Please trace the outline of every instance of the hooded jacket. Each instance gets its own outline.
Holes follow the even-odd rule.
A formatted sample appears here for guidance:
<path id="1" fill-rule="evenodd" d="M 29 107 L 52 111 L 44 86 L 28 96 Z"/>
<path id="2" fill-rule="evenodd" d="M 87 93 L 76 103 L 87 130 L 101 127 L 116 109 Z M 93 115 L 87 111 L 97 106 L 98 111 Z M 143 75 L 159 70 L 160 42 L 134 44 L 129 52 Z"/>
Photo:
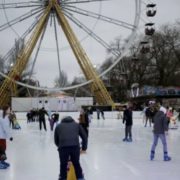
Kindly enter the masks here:
<path id="1" fill-rule="evenodd" d="M 7 115 L 3 118 L 4 117 L 0 117 L 0 139 L 6 139 L 10 138 L 11 134 L 10 126 L 10 122 L 8 116 Z"/>
<path id="2" fill-rule="evenodd" d="M 161 111 L 158 111 L 153 118 L 154 122 L 154 133 L 157 134 L 164 134 L 166 130 L 167 131 L 168 130 L 167 123 L 166 115 Z"/>
<path id="3" fill-rule="evenodd" d="M 58 148 L 59 149 L 63 147 L 78 146 L 80 146 L 79 141 L 79 136 L 81 137 L 82 141 L 82 150 L 86 150 L 87 148 L 87 136 L 85 132 L 81 126 L 72 119 L 73 118 L 69 116 L 62 119 L 61 123 L 56 126 L 54 136 L 54 141 L 56 145 Z"/>

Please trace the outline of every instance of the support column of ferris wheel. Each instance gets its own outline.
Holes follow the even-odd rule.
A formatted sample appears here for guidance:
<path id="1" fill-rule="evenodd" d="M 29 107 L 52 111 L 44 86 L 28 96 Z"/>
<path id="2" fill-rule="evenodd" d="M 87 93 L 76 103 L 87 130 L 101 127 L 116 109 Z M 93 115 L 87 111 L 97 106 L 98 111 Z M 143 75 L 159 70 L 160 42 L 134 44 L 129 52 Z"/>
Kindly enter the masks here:
<path id="1" fill-rule="evenodd" d="M 49 3 L 49 4 L 45 9 L 34 30 L 32 33 L 31 37 L 30 37 L 25 46 L 22 50 L 18 55 L 15 65 L 12 68 L 8 74 L 8 78 L 6 78 L 1 86 L 0 91 L 0 107 L 1 107 L 10 103 L 11 96 L 16 94 L 16 87 L 15 80 L 17 80 L 21 75 L 27 64 L 32 52 L 39 38 L 42 33 L 49 15 L 52 7 L 52 3 Z"/>
<path id="2" fill-rule="evenodd" d="M 102 81 L 99 77 L 92 64 L 90 60 L 82 47 L 80 43 L 76 37 L 65 16 L 61 8 L 57 2 L 53 0 L 55 9 L 56 10 L 59 23 L 61 26 L 73 51 L 74 54 L 87 80 L 91 80 L 92 78 L 93 82 L 91 84 L 91 89 L 95 97 L 98 104 L 101 105 L 110 105 L 114 106 L 114 103 L 111 97 Z"/>

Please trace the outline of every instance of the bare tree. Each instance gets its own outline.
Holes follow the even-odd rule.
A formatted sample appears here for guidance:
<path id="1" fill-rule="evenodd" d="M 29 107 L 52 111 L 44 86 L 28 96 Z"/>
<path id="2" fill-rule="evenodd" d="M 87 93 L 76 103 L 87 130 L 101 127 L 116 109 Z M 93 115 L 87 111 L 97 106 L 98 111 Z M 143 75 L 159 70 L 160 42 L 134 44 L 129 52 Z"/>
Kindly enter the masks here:
<path id="1" fill-rule="evenodd" d="M 159 32 L 156 33 L 153 37 L 152 55 L 154 60 L 155 60 L 156 66 L 157 75 L 153 77 L 157 79 L 157 86 L 167 86 L 178 85 L 176 81 L 174 81 L 175 78 L 180 68 L 180 33 L 179 28 L 177 28 L 177 26 L 174 26 L 166 25 L 161 28 Z"/>
<path id="2" fill-rule="evenodd" d="M 121 63 L 117 64 L 103 79 L 109 79 L 108 82 L 110 82 L 113 91 L 112 93 L 116 99 L 120 99 L 122 100 L 124 96 L 122 92 L 124 87 L 126 93 L 133 83 L 137 83 L 141 86 L 147 85 L 158 86 L 175 86 L 179 85 L 180 71 L 180 24 L 176 23 L 175 25 L 165 25 L 160 28 L 152 37 L 150 47 L 150 51 L 146 52 L 142 52 L 142 47 L 139 42 L 135 42 L 130 51 L 129 56 L 121 58 L 126 70 L 126 74 L 123 75 L 121 72 Z M 113 57 L 110 57 L 101 67 L 102 70 L 106 69 L 113 61 Z M 117 40 L 115 40 L 114 46 L 111 47 L 114 49 L 121 49 L 118 42 L 117 44 Z M 141 35 L 140 37 L 143 42 L 142 36 L 144 38 L 146 37 Z M 113 47 L 117 45 L 117 48 Z"/>
<path id="3" fill-rule="evenodd" d="M 61 71 L 60 75 L 61 73 L 61 77 L 56 77 L 54 81 L 54 86 L 57 87 L 64 87 L 68 85 L 68 81 L 67 74 L 63 71 Z"/>

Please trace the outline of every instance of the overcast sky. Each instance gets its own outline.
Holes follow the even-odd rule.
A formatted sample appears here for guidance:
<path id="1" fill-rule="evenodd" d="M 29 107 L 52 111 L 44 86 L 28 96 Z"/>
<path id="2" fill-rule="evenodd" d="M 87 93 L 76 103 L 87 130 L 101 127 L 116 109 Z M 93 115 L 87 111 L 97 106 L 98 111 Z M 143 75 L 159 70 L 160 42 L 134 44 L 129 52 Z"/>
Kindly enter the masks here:
<path id="1" fill-rule="evenodd" d="M 52 87 L 54 80 L 58 75 L 58 66 L 53 24 L 50 27 L 50 22 L 46 32 L 42 43 L 42 47 L 39 53 L 36 64 L 34 78 L 40 81 L 41 86 L 45 86 Z M 133 25 L 135 4 L 133 0 L 112 0 L 99 3 L 85 3 L 78 7 L 113 18 L 119 20 L 124 21 Z M 165 23 L 173 23 L 180 18 L 180 0 L 154 0 L 153 2 L 157 4 L 157 14 L 152 20 L 147 18 L 145 15 L 146 10 L 144 2 L 147 3 L 151 1 L 143 1 L 142 6 L 142 12 L 140 24 L 139 28 L 139 32 L 143 33 L 144 27 L 144 23 L 150 21 L 155 22 L 156 26 L 156 30 L 161 25 Z M 126 39 L 131 32 L 128 29 L 113 25 L 109 23 L 100 22 L 100 21 L 86 17 L 79 16 L 75 16 L 96 34 L 108 43 L 111 43 L 116 37 L 121 36 L 122 40 Z M 60 54 L 61 66 L 62 70 L 66 72 L 68 76 L 69 80 L 71 80 L 76 76 L 78 76 L 82 73 L 67 42 L 63 34 L 62 30 L 58 27 L 58 38 L 60 50 Z M 107 55 L 104 48 L 98 43 L 94 40 L 85 34 L 81 29 L 76 26 L 70 21 L 71 26 L 73 29 L 77 37 L 80 41 L 88 56 L 91 60 L 93 64 L 99 65 L 102 64 Z M 0 32 L 0 54 L 3 55 L 13 46 L 14 39 L 19 37 L 14 32 L 12 28 L 9 28 L 5 31 Z M 34 17 L 27 20 L 17 24 L 13 27 L 16 32 L 20 35 L 26 30 L 33 21 Z M 6 11 L 7 16 L 9 20 L 19 16 L 28 11 L 31 10 L 27 8 L 22 10 L 20 9 L 11 9 Z M 6 22 L 6 19 L 3 11 L 1 9 L 0 16 L 0 25 Z M 6 0 L 6 2 L 21 2 L 14 0 Z M 35 52 L 35 50 L 31 58 L 33 61 Z M 1 0 L 1 4 L 2 2 L 5 0 Z M 25 0 L 21 0 L 24 2 Z"/>

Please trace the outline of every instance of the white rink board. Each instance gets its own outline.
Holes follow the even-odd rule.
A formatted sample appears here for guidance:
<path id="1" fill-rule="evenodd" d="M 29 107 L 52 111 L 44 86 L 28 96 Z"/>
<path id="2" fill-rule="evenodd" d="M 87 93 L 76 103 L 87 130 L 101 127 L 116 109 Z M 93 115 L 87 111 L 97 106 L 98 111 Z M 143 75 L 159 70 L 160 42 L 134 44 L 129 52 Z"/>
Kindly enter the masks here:
<path id="1" fill-rule="evenodd" d="M 45 97 L 27 98 L 17 98 L 13 97 L 11 102 L 13 111 L 19 112 L 23 112 L 28 111 L 34 108 L 36 109 L 38 108 L 45 107 L 45 109 L 53 111 L 66 111 L 70 112 L 72 111 L 76 111 L 80 110 L 81 106 L 84 105 L 92 105 L 93 103 L 93 98 L 91 97 L 76 97 L 75 99 L 72 97 Z"/>

